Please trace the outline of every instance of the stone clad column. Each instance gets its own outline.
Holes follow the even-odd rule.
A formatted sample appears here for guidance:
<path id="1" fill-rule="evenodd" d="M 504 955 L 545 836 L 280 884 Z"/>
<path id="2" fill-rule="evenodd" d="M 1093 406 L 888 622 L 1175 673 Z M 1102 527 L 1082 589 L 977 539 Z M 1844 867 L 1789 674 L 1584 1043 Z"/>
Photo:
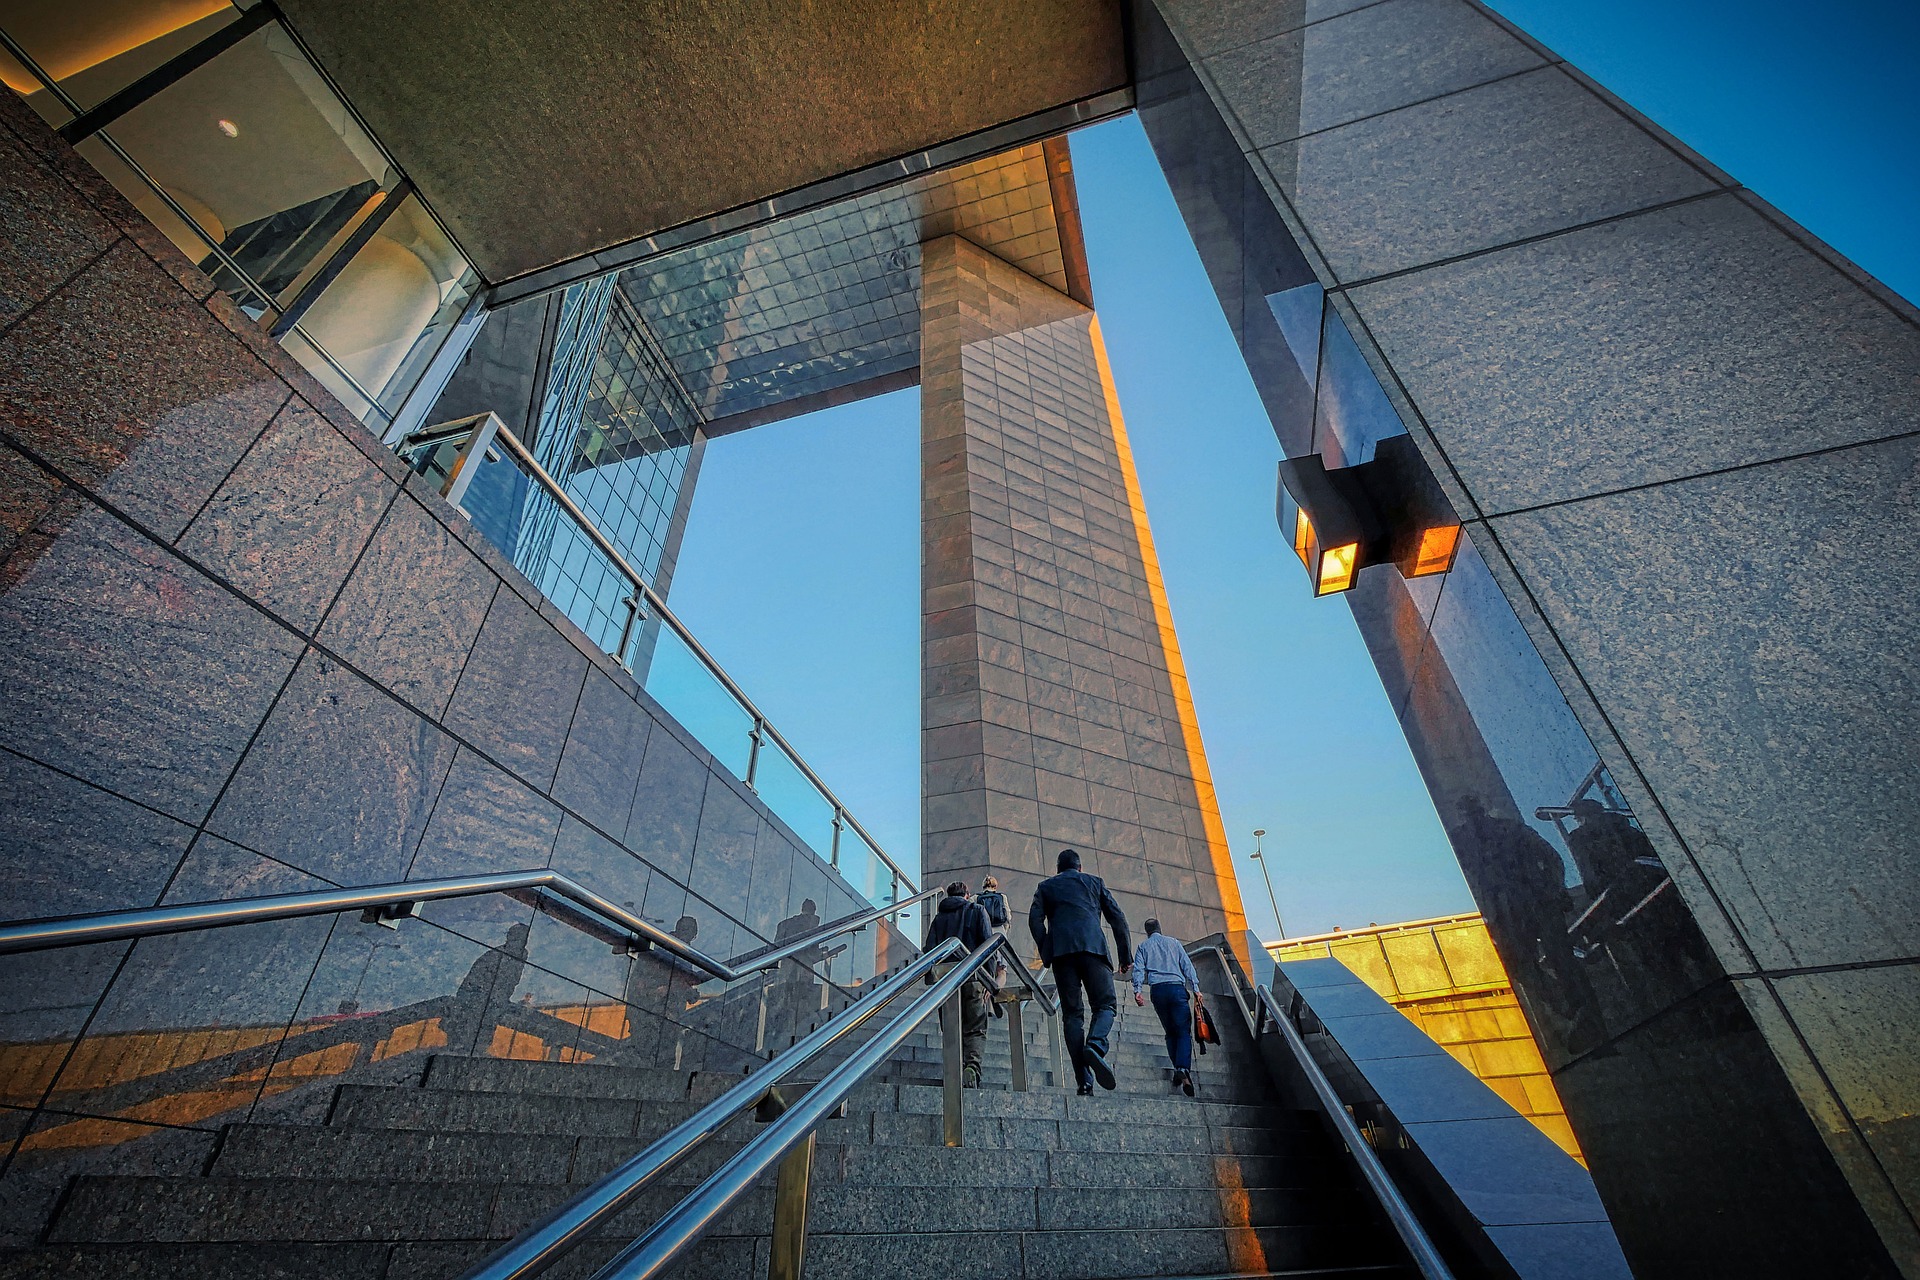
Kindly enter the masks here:
<path id="1" fill-rule="evenodd" d="M 951 235 L 924 245 L 922 275 L 924 880 L 998 878 L 1018 918 L 1062 847 L 1074 847 L 1118 895 L 1135 933 L 1148 914 L 1185 939 L 1221 930 L 1238 940 L 1244 916 L 1096 316 L 1090 309 L 966 241 Z M 1031 951 L 1024 924 L 1016 919 L 1014 936 Z"/>

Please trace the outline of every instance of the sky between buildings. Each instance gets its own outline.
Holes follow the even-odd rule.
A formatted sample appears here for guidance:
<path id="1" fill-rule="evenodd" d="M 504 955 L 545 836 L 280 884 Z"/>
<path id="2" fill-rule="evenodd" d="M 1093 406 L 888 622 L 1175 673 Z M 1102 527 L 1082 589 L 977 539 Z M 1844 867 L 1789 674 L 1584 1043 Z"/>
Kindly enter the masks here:
<path id="1" fill-rule="evenodd" d="M 1075 133 L 1072 142 L 1094 290 L 1250 922 L 1267 938 L 1278 933 L 1250 833 L 1264 827 L 1284 930 L 1293 935 L 1471 910 L 1473 905 L 1347 609 L 1338 600 L 1313 600 L 1273 518 L 1276 441 L 1138 122 L 1132 116 Z M 919 829 L 918 392 L 910 390 L 716 440 L 709 447 L 671 596 L 675 609 L 891 854 L 917 870 Z M 1497 0 L 1497 9 L 1909 298 L 1920 297 L 1920 125 L 1911 98 L 1920 37 L 1920 8 L 1865 2 L 1792 10 L 1778 0 L 1613 0 L 1603 7 L 1558 0 Z"/>

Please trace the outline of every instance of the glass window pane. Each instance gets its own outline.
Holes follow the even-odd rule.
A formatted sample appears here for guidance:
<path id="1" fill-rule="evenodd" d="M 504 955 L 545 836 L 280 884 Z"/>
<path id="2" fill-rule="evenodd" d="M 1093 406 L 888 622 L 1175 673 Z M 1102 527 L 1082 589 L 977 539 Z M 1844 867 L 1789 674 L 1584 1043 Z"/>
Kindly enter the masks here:
<path id="1" fill-rule="evenodd" d="M 324 348 L 388 414 L 393 413 L 459 318 L 479 279 L 415 196 L 407 196 L 300 319 L 299 326 L 310 341 Z"/>
<path id="2" fill-rule="evenodd" d="M 9 0 L 0 24 L 34 62 L 83 108 L 89 108 L 208 37 L 238 17 L 239 10 L 225 0 Z M 61 124 L 70 116 L 41 85 L 10 58 L 0 64 L 7 85 L 23 95 L 48 120 Z"/>
<path id="3" fill-rule="evenodd" d="M 107 132 L 243 271 L 269 294 L 281 293 L 300 278 L 393 178 L 383 155 L 281 28 L 269 25 L 111 123 Z M 230 268 L 205 255 L 200 263 L 229 292 L 243 287 Z"/>

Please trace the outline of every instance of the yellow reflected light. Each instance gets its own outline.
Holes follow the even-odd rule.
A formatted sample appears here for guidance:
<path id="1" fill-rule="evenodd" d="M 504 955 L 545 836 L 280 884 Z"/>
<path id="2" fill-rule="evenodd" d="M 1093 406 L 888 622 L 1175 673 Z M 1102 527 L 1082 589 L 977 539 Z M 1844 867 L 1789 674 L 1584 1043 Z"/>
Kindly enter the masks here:
<path id="1" fill-rule="evenodd" d="M 1316 597 L 1344 591 L 1352 588 L 1356 576 L 1359 544 L 1351 543 L 1327 549 L 1321 554 L 1317 578 Z"/>
<path id="2" fill-rule="evenodd" d="M 1459 524 L 1426 529 L 1421 532 L 1415 551 L 1413 564 L 1409 578 L 1445 572 L 1451 567 L 1458 544 L 1461 529 Z"/>
<path id="3" fill-rule="evenodd" d="M 1305 567 L 1311 568 L 1311 548 L 1313 537 L 1313 527 L 1305 509 L 1301 508 L 1296 511 L 1296 525 L 1294 535 L 1294 551 Z"/>

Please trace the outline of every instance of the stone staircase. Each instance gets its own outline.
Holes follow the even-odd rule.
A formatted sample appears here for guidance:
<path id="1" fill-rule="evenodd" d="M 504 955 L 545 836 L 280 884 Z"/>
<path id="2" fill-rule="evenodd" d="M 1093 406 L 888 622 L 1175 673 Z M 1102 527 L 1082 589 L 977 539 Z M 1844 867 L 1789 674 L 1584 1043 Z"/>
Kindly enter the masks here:
<path id="1" fill-rule="evenodd" d="M 1029 1018 L 1030 1092 L 1008 1091 L 1007 1021 L 991 1023 L 985 1088 L 966 1093 L 966 1147 L 941 1146 L 938 1028 L 930 1022 L 819 1133 L 811 1199 L 807 1275 L 812 1280 L 846 1277 L 1015 1278 L 1410 1275 L 1389 1232 L 1370 1212 L 1318 1117 L 1281 1107 L 1240 1026 L 1222 1027 L 1229 1043 L 1198 1062 L 1199 1098 L 1170 1094 L 1159 1030 L 1150 1010 L 1129 1007 L 1112 1046 L 1121 1088 L 1083 1099 L 1049 1083 L 1051 1024 Z M 201 1177 L 84 1176 L 74 1180 L 37 1248 L 0 1259 L 0 1273 L 20 1277 L 452 1277 L 738 1079 L 664 1070 L 435 1056 L 416 1085 L 340 1084 L 324 1125 L 230 1125 Z M 672 1274 L 750 1280 L 765 1274 L 773 1195 L 771 1177 L 724 1217 Z M 550 1276 L 585 1276 L 751 1137 L 749 1116 L 678 1168 Z"/>

